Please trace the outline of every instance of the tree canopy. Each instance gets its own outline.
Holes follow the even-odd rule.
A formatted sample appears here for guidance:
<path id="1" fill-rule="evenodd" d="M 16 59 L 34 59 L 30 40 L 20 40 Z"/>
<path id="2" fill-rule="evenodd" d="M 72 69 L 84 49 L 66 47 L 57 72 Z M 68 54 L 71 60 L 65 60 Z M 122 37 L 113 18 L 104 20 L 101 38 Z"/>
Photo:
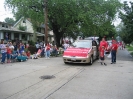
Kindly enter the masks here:
<path id="1" fill-rule="evenodd" d="M 123 10 L 120 12 L 120 18 L 122 19 L 123 25 L 122 30 L 124 31 L 121 31 L 121 33 L 122 39 L 123 39 L 125 43 L 129 43 L 130 44 L 133 40 L 133 2 L 130 2 L 129 4 L 126 2 L 124 2 Z"/>
<path id="2" fill-rule="evenodd" d="M 121 6 L 120 2 L 117 0 L 47 0 L 48 16 L 48 24 L 51 30 L 52 29 L 53 30 L 55 37 L 55 39 L 57 46 L 60 46 L 60 40 L 65 36 L 69 36 L 75 38 L 79 35 L 79 33 L 84 35 L 85 36 L 97 35 L 98 36 L 104 36 L 104 35 L 108 36 L 109 34 L 114 35 L 114 27 L 112 24 L 113 19 L 114 21 L 115 15 L 116 13 Z M 38 26 L 40 24 L 44 23 L 44 8 L 47 6 L 44 4 L 44 0 L 5 0 L 5 5 L 11 8 L 12 8 L 13 12 L 16 16 L 23 16 L 27 18 L 30 18 L 34 27 Z"/>
<path id="3" fill-rule="evenodd" d="M 12 26 L 15 22 L 16 21 L 12 18 L 7 17 L 6 19 L 5 17 L 5 22 L 9 24 L 12 24 Z"/>

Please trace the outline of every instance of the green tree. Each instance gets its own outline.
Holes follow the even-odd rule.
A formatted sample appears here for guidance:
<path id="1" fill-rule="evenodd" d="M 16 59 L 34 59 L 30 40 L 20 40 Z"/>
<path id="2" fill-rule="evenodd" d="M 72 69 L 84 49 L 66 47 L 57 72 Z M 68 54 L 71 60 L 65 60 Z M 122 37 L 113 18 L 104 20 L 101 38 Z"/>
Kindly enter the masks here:
<path id="1" fill-rule="evenodd" d="M 127 2 L 124 2 L 123 10 L 125 10 L 120 12 L 120 17 L 122 20 L 124 26 L 125 27 L 121 29 L 123 30 L 122 37 L 125 42 L 126 43 L 130 44 L 133 40 L 133 2 L 130 2 L 130 6 Z"/>
<path id="2" fill-rule="evenodd" d="M 130 44 L 131 42 L 129 39 L 129 32 L 128 34 L 125 26 L 122 22 L 117 26 L 117 31 L 118 29 L 117 33 L 122 39 L 126 44 Z"/>
<path id="3" fill-rule="evenodd" d="M 5 17 L 5 22 L 9 24 L 14 24 L 15 22 L 16 21 L 12 18 L 7 17 L 6 19 Z"/>
<path id="4" fill-rule="evenodd" d="M 65 36 L 69 36 L 75 38 L 79 33 L 83 33 L 84 36 L 88 36 L 93 35 L 95 34 L 99 36 L 108 35 L 113 29 L 112 20 L 113 20 L 118 9 L 121 5 L 118 0 L 47 0 L 48 12 L 48 22 L 50 29 L 52 29 L 54 33 L 55 37 L 55 40 L 57 44 L 57 46 L 60 46 L 60 40 Z M 32 22 L 34 27 L 36 27 L 41 24 L 44 23 L 44 12 L 43 8 L 45 7 L 44 2 L 44 0 L 5 0 L 6 6 L 7 6 L 13 9 L 14 14 L 17 15 L 17 12 L 21 13 L 21 15 L 22 15 L 27 18 L 27 17 L 31 19 Z M 80 29 L 79 27 L 80 25 Z"/>

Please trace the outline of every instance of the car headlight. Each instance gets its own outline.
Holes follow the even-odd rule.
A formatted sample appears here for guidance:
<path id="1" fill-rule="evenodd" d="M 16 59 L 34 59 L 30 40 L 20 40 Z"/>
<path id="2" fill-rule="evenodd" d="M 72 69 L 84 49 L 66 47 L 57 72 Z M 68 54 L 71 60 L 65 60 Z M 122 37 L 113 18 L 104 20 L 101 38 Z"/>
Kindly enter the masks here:
<path id="1" fill-rule="evenodd" d="M 89 52 L 87 56 L 86 58 L 89 58 Z"/>

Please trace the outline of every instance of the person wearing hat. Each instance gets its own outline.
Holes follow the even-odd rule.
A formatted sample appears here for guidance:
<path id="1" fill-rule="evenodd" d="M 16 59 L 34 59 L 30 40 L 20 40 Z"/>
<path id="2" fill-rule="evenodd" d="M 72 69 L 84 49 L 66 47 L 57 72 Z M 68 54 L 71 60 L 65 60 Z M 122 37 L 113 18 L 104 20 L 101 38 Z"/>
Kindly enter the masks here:
<path id="1" fill-rule="evenodd" d="M 115 64 L 116 62 L 116 55 L 118 48 L 117 42 L 114 40 L 112 40 L 111 53 L 111 64 Z"/>

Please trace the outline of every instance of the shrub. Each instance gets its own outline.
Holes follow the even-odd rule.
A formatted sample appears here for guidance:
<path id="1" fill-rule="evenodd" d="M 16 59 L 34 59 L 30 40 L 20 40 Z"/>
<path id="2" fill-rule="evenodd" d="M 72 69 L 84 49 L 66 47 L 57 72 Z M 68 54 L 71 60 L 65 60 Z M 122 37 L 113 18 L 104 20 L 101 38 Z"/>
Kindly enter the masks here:
<path id="1" fill-rule="evenodd" d="M 28 41 L 29 45 L 34 46 L 35 46 L 35 42 L 31 41 Z"/>
<path id="2" fill-rule="evenodd" d="M 28 49 L 32 55 L 33 54 L 36 52 L 36 47 L 34 46 L 29 46 Z"/>
<path id="3" fill-rule="evenodd" d="M 131 52 L 132 57 L 133 56 L 133 52 Z"/>

